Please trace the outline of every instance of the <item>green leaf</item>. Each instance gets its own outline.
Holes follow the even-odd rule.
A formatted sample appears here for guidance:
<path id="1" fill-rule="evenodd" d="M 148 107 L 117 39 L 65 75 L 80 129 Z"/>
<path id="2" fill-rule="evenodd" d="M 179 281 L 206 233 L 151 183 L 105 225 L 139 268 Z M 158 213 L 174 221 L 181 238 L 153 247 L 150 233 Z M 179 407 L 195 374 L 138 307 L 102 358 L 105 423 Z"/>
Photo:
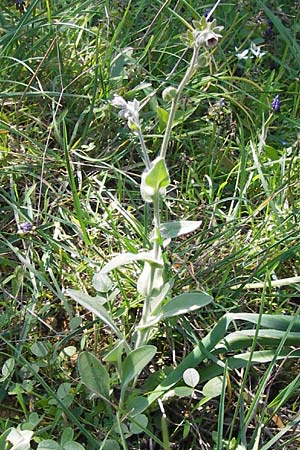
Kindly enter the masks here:
<path id="1" fill-rule="evenodd" d="M 111 439 L 107 439 L 101 446 L 100 444 L 99 450 L 120 450 L 120 447 L 117 441 Z"/>
<path id="2" fill-rule="evenodd" d="M 49 344 L 46 342 L 38 341 L 33 344 L 32 344 L 30 348 L 32 353 L 36 356 L 42 358 L 46 357 L 49 352 Z"/>
<path id="3" fill-rule="evenodd" d="M 153 202 L 154 197 L 159 194 L 164 195 L 166 187 L 170 184 L 170 180 L 168 172 L 165 161 L 165 159 L 161 157 L 157 157 L 152 163 L 151 168 L 147 170 L 142 174 L 141 187 L 141 193 L 142 197 L 145 202 Z"/>
<path id="4" fill-rule="evenodd" d="M 77 351 L 77 348 L 74 346 L 68 346 L 64 348 L 61 353 L 62 354 L 66 356 L 70 357 L 74 356 Z"/>
<path id="5" fill-rule="evenodd" d="M 109 326 L 112 331 L 121 339 L 123 340 L 124 338 L 122 334 L 109 315 L 105 308 L 100 304 L 104 297 L 95 296 L 97 297 L 92 297 L 87 294 L 80 291 L 75 290 L 71 289 L 66 290 L 66 294 L 72 298 L 81 305 L 87 309 L 101 319 L 105 324 Z"/>
<path id="6" fill-rule="evenodd" d="M 147 399 L 144 397 L 131 394 L 128 398 L 126 404 L 127 411 L 128 411 L 131 417 L 135 417 L 136 415 L 140 414 L 140 412 L 145 410 L 145 407 L 147 407 Z"/>
<path id="7" fill-rule="evenodd" d="M 300 346 L 300 332 L 289 332 L 287 336 L 285 337 L 285 331 L 278 330 L 272 329 L 262 329 L 257 332 L 254 328 L 253 330 L 242 330 L 231 333 L 227 335 L 225 339 L 220 342 L 216 347 L 216 351 L 219 353 L 223 353 L 229 351 L 240 350 L 244 348 L 252 346 L 252 344 L 255 337 L 257 344 L 261 345 L 278 346 L 279 342 L 284 338 L 285 338 L 285 346 Z"/>
<path id="8" fill-rule="evenodd" d="M 84 351 L 79 355 L 78 364 L 78 368 L 82 383 L 83 383 L 87 386 L 89 390 L 103 398 L 109 399 L 109 391 L 110 385 L 108 372 L 98 359 L 92 354 L 88 352 Z"/>
<path id="9" fill-rule="evenodd" d="M 162 267 L 162 262 L 155 259 L 152 252 L 147 252 L 143 251 L 136 254 L 132 253 L 126 253 L 120 254 L 114 257 L 101 269 L 101 273 L 105 274 L 121 266 L 138 261 L 146 261 L 152 264 L 156 267 Z"/>
<path id="10" fill-rule="evenodd" d="M 197 387 L 196 386 L 199 382 L 200 378 L 199 374 L 197 370 L 193 368 L 188 368 L 190 369 L 186 369 L 183 374 L 183 379 L 185 383 L 189 386 L 193 388 Z"/>
<path id="11" fill-rule="evenodd" d="M 153 314 L 149 318 L 147 322 L 141 326 L 138 326 L 138 329 L 144 329 L 153 326 L 162 320 L 173 317 L 189 313 L 194 312 L 210 303 L 214 299 L 209 294 L 202 292 L 190 292 L 188 293 L 181 294 L 169 300 L 163 305 L 155 308 Z"/>
<path id="12" fill-rule="evenodd" d="M 73 440 L 74 434 L 74 432 L 72 428 L 70 427 L 66 427 L 63 431 L 60 441 L 60 443 L 62 446 L 66 443 Z"/>
<path id="13" fill-rule="evenodd" d="M 249 363 L 252 365 L 260 364 L 264 364 L 272 361 L 276 357 L 277 361 L 287 358 L 300 358 L 300 351 L 296 350 L 292 352 L 290 348 L 284 349 L 277 355 L 277 346 L 272 350 L 267 350 L 251 352 L 241 353 L 237 355 L 231 356 L 227 358 L 228 366 L 229 369 L 238 369 L 246 367 Z M 217 364 L 213 363 L 201 369 L 201 380 L 204 381 L 208 380 L 215 376 L 222 374 L 225 370 Z"/>
<path id="14" fill-rule="evenodd" d="M 208 294 L 204 292 L 187 292 L 179 295 L 171 299 L 160 308 L 159 313 L 162 319 L 164 319 L 176 316 L 193 312 L 207 305 L 213 301 L 213 297 Z"/>
<path id="15" fill-rule="evenodd" d="M 109 276 L 101 271 L 93 275 L 92 282 L 92 284 L 95 290 L 99 292 L 105 293 L 109 292 L 112 288 L 113 287 L 113 283 Z"/>
<path id="16" fill-rule="evenodd" d="M 264 151 L 267 157 L 274 161 L 279 159 L 279 155 L 277 150 L 273 147 L 269 145 L 265 145 L 264 147 Z"/>
<path id="17" fill-rule="evenodd" d="M 195 347 L 182 361 L 177 367 L 173 369 L 170 373 L 155 389 L 148 397 L 148 406 L 158 398 L 162 396 L 164 392 L 169 391 L 177 383 L 181 380 L 184 372 L 188 368 L 195 367 L 201 363 L 206 358 L 211 358 L 211 352 L 224 337 L 229 326 L 234 320 L 242 320 L 256 324 L 260 321 L 262 327 L 280 330 L 300 331 L 300 321 L 299 317 L 279 315 L 263 315 L 247 313 L 226 313 L 217 323 L 213 329 Z M 281 351 L 279 355 L 273 350 L 273 356 L 269 355 L 270 360 L 275 356 L 280 359 L 283 354 L 289 357 L 298 354 L 288 348 L 285 352 Z M 246 364 L 243 360 L 241 363 Z M 203 379 L 202 374 L 201 370 L 201 378 Z"/>
<path id="18" fill-rule="evenodd" d="M 85 450 L 83 446 L 80 444 L 74 441 L 68 441 L 70 442 L 66 442 L 63 446 L 63 449 L 66 450 Z"/>
<path id="19" fill-rule="evenodd" d="M 202 390 L 204 396 L 208 398 L 212 398 L 220 396 L 222 392 L 223 384 L 224 380 L 223 376 L 219 376 L 211 379 L 205 384 Z"/>
<path id="20" fill-rule="evenodd" d="M 15 362 L 14 358 L 8 358 L 4 363 L 2 367 L 2 377 L 0 378 L 0 382 L 2 382 L 6 380 L 13 372 L 15 364 Z"/>
<path id="21" fill-rule="evenodd" d="M 69 327 L 71 331 L 72 331 L 81 326 L 82 320 L 82 318 L 78 316 L 76 316 L 72 318 L 71 319 L 69 323 Z"/>
<path id="22" fill-rule="evenodd" d="M 174 389 L 174 393 L 179 397 L 191 397 L 193 394 L 194 390 L 192 387 L 186 386 L 180 386 L 175 388 Z"/>
<path id="23" fill-rule="evenodd" d="M 111 362 L 115 363 L 122 359 L 121 358 L 124 348 L 125 344 L 124 340 L 119 340 L 116 345 L 104 356 L 103 360 L 107 362 Z"/>
<path id="24" fill-rule="evenodd" d="M 165 129 L 168 118 L 168 111 L 164 109 L 159 106 L 158 105 L 156 111 L 159 121 L 159 128 L 162 133 Z"/>
<path id="25" fill-rule="evenodd" d="M 144 345 L 132 351 L 125 359 L 122 365 L 122 378 L 121 376 L 122 389 L 125 389 L 132 380 L 139 375 L 146 365 L 151 361 L 155 354 L 157 350 L 156 346 L 150 345 Z"/>
<path id="26" fill-rule="evenodd" d="M 9 435 L 11 431 L 12 430 L 8 428 L 8 429 L 5 430 L 0 436 L 0 449 L 2 450 L 6 448 L 6 440 L 8 435 Z"/>
<path id="27" fill-rule="evenodd" d="M 143 414 L 139 414 L 134 418 L 134 422 L 131 422 L 129 426 L 129 429 L 132 434 L 139 434 L 144 431 L 148 424 L 148 417 Z"/>
<path id="28" fill-rule="evenodd" d="M 58 443 L 53 440 L 49 439 L 47 439 L 40 442 L 37 447 L 37 450 L 61 450 L 62 448 Z"/>
<path id="29" fill-rule="evenodd" d="M 201 226 L 202 222 L 203 221 L 173 221 L 171 222 L 161 223 L 160 228 L 161 235 L 163 239 L 170 239 L 186 234 L 190 233 L 194 231 Z"/>

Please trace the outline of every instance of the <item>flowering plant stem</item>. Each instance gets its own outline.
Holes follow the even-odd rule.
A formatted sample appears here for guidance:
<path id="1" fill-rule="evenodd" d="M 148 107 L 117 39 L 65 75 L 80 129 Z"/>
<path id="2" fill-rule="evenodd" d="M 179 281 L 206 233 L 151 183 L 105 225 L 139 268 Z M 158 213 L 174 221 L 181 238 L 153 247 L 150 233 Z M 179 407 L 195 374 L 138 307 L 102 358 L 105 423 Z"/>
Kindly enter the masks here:
<path id="1" fill-rule="evenodd" d="M 179 85 L 176 91 L 176 93 L 172 101 L 166 127 L 160 152 L 160 157 L 165 159 L 168 146 L 171 136 L 172 127 L 179 99 L 186 84 L 187 84 L 193 73 L 197 64 L 200 46 L 195 45 L 193 49 L 193 54 L 189 65 L 184 76 Z M 149 337 L 149 328 L 142 328 L 146 323 L 151 311 L 151 302 L 152 298 L 151 294 L 157 269 L 153 266 L 151 266 L 149 280 L 149 285 L 147 290 L 150 294 L 145 297 L 143 305 L 142 317 L 140 322 L 141 330 L 138 331 L 135 349 L 146 343 Z M 160 194 L 157 192 L 153 199 L 153 222 L 155 239 L 153 245 L 154 258 L 158 258 L 159 254 L 160 240 Z M 140 126 L 138 127 L 137 132 L 143 151 L 146 168 L 149 169 L 151 164 L 149 158 L 144 141 Z"/>
<path id="2" fill-rule="evenodd" d="M 149 335 L 149 328 L 142 328 L 146 323 L 151 311 L 151 305 L 152 297 L 151 293 L 153 286 L 155 278 L 155 273 L 157 269 L 152 265 L 150 270 L 149 283 L 148 291 L 150 294 L 145 297 L 143 305 L 142 317 L 140 323 L 142 329 L 138 331 L 135 349 L 147 342 Z M 154 258 L 158 259 L 159 255 L 160 241 L 160 196 L 158 193 L 154 196 L 153 209 L 153 216 L 154 234 L 156 237 L 154 241 L 153 246 Z"/>
<path id="3" fill-rule="evenodd" d="M 177 107 L 179 99 L 183 90 L 185 86 L 188 82 L 192 75 L 194 71 L 198 61 L 200 46 L 195 45 L 193 48 L 193 54 L 189 65 L 184 76 L 179 85 L 177 89 L 174 97 L 172 101 L 168 117 L 168 119 L 165 131 L 161 148 L 160 152 L 160 156 L 165 159 L 168 146 L 170 140 L 172 127 L 174 120 Z"/>

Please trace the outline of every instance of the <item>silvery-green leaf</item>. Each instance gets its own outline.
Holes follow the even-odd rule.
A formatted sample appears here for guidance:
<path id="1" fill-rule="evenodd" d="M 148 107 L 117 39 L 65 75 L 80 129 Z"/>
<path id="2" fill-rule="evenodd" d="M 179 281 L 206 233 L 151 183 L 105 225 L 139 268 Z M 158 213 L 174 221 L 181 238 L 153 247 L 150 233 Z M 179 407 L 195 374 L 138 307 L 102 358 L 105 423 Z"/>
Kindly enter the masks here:
<path id="1" fill-rule="evenodd" d="M 162 288 L 164 284 L 163 273 L 163 269 L 155 269 L 154 277 L 151 284 L 151 267 L 149 263 L 145 261 L 143 270 L 140 275 L 137 282 L 137 291 L 145 297 L 148 296 L 153 296 L 158 295 Z"/>
<path id="2" fill-rule="evenodd" d="M 195 388 L 199 382 L 200 378 L 199 374 L 197 370 L 193 368 L 189 368 L 185 370 L 183 374 L 183 379 L 185 383 L 189 386 L 193 388 Z"/>
<path id="3" fill-rule="evenodd" d="M 221 395 L 222 391 L 223 383 L 224 381 L 223 376 L 219 376 L 213 378 L 207 382 L 204 386 L 202 391 L 204 396 L 208 398 L 213 398 Z"/>
<path id="4" fill-rule="evenodd" d="M 209 304 L 213 299 L 209 294 L 202 292 L 190 292 L 181 294 L 167 301 L 168 302 L 157 308 L 155 310 L 144 325 L 137 328 L 144 329 L 153 326 L 162 320 L 173 317 L 194 312 L 203 307 Z"/>
<path id="5" fill-rule="evenodd" d="M 193 312 L 207 305 L 213 301 L 213 297 L 208 294 L 204 292 L 188 292 L 179 295 L 171 299 L 160 308 L 159 313 L 162 319 L 164 319 L 176 316 Z"/>
<path id="6" fill-rule="evenodd" d="M 125 341 L 123 340 L 119 340 L 116 345 L 104 356 L 103 360 L 109 362 L 117 362 L 122 359 L 121 358 L 125 345 Z"/>
<path id="7" fill-rule="evenodd" d="M 145 367 L 153 358 L 157 350 L 156 346 L 150 345 L 144 345 L 130 352 L 125 359 L 122 365 L 122 371 L 121 382 L 122 388 L 121 395 L 122 397 L 122 392 L 126 391 L 128 385 L 134 378 L 138 376 Z"/>
<path id="8" fill-rule="evenodd" d="M 163 239 L 170 239 L 186 234 L 190 233 L 194 231 L 201 226 L 202 222 L 203 221 L 171 221 L 173 222 L 168 222 L 160 224 L 160 229 L 161 235 Z"/>
<path id="9" fill-rule="evenodd" d="M 95 290 L 102 293 L 106 293 L 110 291 L 112 289 L 113 283 L 109 276 L 101 271 L 95 274 L 94 275 L 92 279 L 92 284 Z"/>
<path id="10" fill-rule="evenodd" d="M 147 399 L 143 396 L 138 396 L 133 394 L 128 397 L 126 404 L 126 407 L 128 412 L 131 417 L 135 417 L 137 415 L 141 413 L 141 411 L 144 411 L 147 406 Z"/>
<path id="11" fill-rule="evenodd" d="M 107 273 L 121 266 L 138 261 L 146 261 L 152 264 L 156 267 L 162 267 L 162 262 L 158 260 L 154 257 L 152 252 L 147 252 L 143 251 L 136 254 L 132 253 L 128 253 L 120 254 L 112 258 L 101 270 L 102 273 Z"/>
<path id="12" fill-rule="evenodd" d="M 171 289 L 172 289 L 174 282 L 173 280 L 169 280 L 168 282 L 165 282 L 160 292 L 155 296 L 151 299 L 151 303 L 150 307 L 151 309 L 151 315 L 155 316 L 156 315 L 156 311 L 159 310 L 161 304 L 168 294 Z"/>
<path id="13" fill-rule="evenodd" d="M 85 450 L 83 446 L 79 443 L 74 441 L 68 441 L 70 442 L 66 442 L 63 446 L 63 450 Z"/>
<path id="14" fill-rule="evenodd" d="M 102 444 L 100 440 L 100 446 L 98 450 L 120 450 L 120 447 L 117 441 L 110 439 L 108 439 L 104 442 Z"/>
<path id="15" fill-rule="evenodd" d="M 0 382 L 2 382 L 4 381 L 13 373 L 15 365 L 15 359 L 13 358 L 8 358 L 4 363 L 2 367 L 2 377 L 0 378 Z"/>
<path id="16" fill-rule="evenodd" d="M 62 447 L 55 441 L 51 439 L 44 439 L 38 444 L 37 449 L 38 450 L 62 450 Z"/>
<path id="17" fill-rule="evenodd" d="M 114 322 L 109 315 L 105 308 L 101 305 L 101 301 L 104 297 L 95 296 L 97 297 L 92 297 L 87 294 L 80 291 L 75 290 L 71 289 L 66 290 L 66 295 L 68 295 L 84 307 L 101 319 L 105 324 L 109 326 L 114 333 L 121 339 L 125 339 L 122 334 Z"/>

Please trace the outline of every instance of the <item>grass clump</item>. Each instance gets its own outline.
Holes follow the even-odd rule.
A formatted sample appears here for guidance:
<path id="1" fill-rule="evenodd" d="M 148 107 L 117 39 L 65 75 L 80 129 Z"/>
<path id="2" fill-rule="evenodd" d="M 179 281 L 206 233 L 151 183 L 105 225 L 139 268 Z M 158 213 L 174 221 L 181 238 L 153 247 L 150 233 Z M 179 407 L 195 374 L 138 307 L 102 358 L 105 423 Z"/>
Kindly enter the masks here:
<path id="1" fill-rule="evenodd" d="M 1 275 L 1 391 L 0 439 L 3 449 L 17 448 L 136 449 L 295 449 L 299 447 L 298 413 L 299 379 L 298 373 L 299 339 L 298 297 L 299 265 L 298 213 L 299 209 L 298 137 L 298 9 L 295 4 L 278 5 L 276 1 L 230 4 L 200 5 L 195 1 L 148 2 L 34 1 L 6 2 L 0 13 L 1 102 L 0 121 Z"/>

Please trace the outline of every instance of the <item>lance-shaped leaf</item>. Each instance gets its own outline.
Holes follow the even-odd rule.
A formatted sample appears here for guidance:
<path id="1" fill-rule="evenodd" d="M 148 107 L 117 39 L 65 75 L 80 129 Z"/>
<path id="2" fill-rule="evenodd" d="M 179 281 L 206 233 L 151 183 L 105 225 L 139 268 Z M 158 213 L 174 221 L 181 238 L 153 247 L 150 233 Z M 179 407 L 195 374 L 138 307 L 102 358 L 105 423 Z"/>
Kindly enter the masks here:
<path id="1" fill-rule="evenodd" d="M 159 194 L 162 195 L 165 193 L 166 187 L 170 184 L 170 180 L 167 167 L 166 166 L 165 159 L 161 157 L 157 157 L 152 163 L 151 168 L 147 170 L 142 174 L 141 187 L 141 193 L 142 197 L 145 202 L 153 202 L 154 197 Z"/>
<path id="2" fill-rule="evenodd" d="M 194 231 L 201 226 L 202 221 L 173 221 L 169 222 L 163 223 L 160 225 L 160 229 L 161 237 L 164 239 L 170 239 L 186 234 L 190 233 Z"/>
<path id="3" fill-rule="evenodd" d="M 124 340 L 124 337 L 114 322 L 111 318 L 106 310 L 100 303 L 99 298 L 102 299 L 102 297 L 96 296 L 97 297 L 92 297 L 87 294 L 80 291 L 75 290 L 71 289 L 66 290 L 66 294 L 72 298 L 81 305 L 87 309 L 98 317 L 122 340 Z"/>
<path id="4" fill-rule="evenodd" d="M 160 308 L 159 314 L 161 315 L 161 319 L 164 319 L 193 312 L 207 305 L 213 301 L 213 297 L 208 294 L 204 292 L 188 292 L 179 295 L 171 299 Z"/>
<path id="5" fill-rule="evenodd" d="M 154 325 L 160 321 L 169 318 L 174 317 L 185 314 L 194 312 L 212 302 L 213 297 L 208 294 L 204 292 L 187 292 L 179 295 L 171 299 L 160 307 L 156 309 L 156 313 L 150 316 L 146 324 L 144 324 L 142 328 L 147 328 Z"/>
<path id="6" fill-rule="evenodd" d="M 268 350 L 240 353 L 236 355 L 227 357 L 228 369 L 237 369 L 244 368 L 250 363 L 251 365 L 264 364 L 271 362 L 275 356 L 278 361 L 289 358 L 292 359 L 298 359 L 300 355 L 300 350 L 293 350 L 292 352 L 290 348 L 284 349 L 278 353 L 276 346 L 274 349 Z M 213 363 L 206 366 L 201 369 L 200 373 L 202 382 L 209 380 L 213 377 L 224 373 L 224 369 L 218 365 Z"/>
<path id="7" fill-rule="evenodd" d="M 101 273 L 107 273 L 121 266 L 138 261 L 145 261 L 152 264 L 156 267 L 162 267 L 162 261 L 158 261 L 153 255 L 153 252 L 140 252 L 136 254 L 132 253 L 128 253 L 120 254 L 114 257 L 101 269 Z"/>
<path id="8" fill-rule="evenodd" d="M 224 338 L 229 325 L 235 320 L 240 320 L 254 323 L 255 324 L 259 323 L 263 327 L 272 329 L 285 331 L 288 330 L 298 332 L 300 329 L 300 317 L 277 315 L 263 315 L 247 313 L 226 313 L 217 323 L 208 335 L 203 338 L 187 356 L 155 389 L 148 397 L 148 406 L 163 394 L 163 392 L 169 391 L 177 382 L 181 380 L 184 372 L 188 368 L 197 366 L 206 358 L 211 359 L 210 353 L 220 341 Z M 278 353 L 277 348 L 273 353 L 273 358 L 276 354 L 279 359 L 284 352 L 286 356 L 291 355 L 291 350 L 289 348 Z M 202 371 L 201 373 L 201 377 L 203 380 Z M 277 343 L 279 345 L 281 341 Z"/>
<path id="9" fill-rule="evenodd" d="M 88 389 L 94 393 L 102 398 L 109 400 L 109 389 L 110 385 L 108 372 L 98 359 L 92 354 L 88 352 L 84 351 L 79 355 L 78 362 L 78 368 L 82 383 L 86 385 Z"/>
<path id="10" fill-rule="evenodd" d="M 122 385 L 121 392 L 121 398 L 123 398 L 126 390 L 129 383 L 139 375 L 145 367 L 153 358 L 157 350 L 156 346 L 150 345 L 144 345 L 130 352 L 125 359 L 122 365 L 122 369 L 121 384 Z"/>

